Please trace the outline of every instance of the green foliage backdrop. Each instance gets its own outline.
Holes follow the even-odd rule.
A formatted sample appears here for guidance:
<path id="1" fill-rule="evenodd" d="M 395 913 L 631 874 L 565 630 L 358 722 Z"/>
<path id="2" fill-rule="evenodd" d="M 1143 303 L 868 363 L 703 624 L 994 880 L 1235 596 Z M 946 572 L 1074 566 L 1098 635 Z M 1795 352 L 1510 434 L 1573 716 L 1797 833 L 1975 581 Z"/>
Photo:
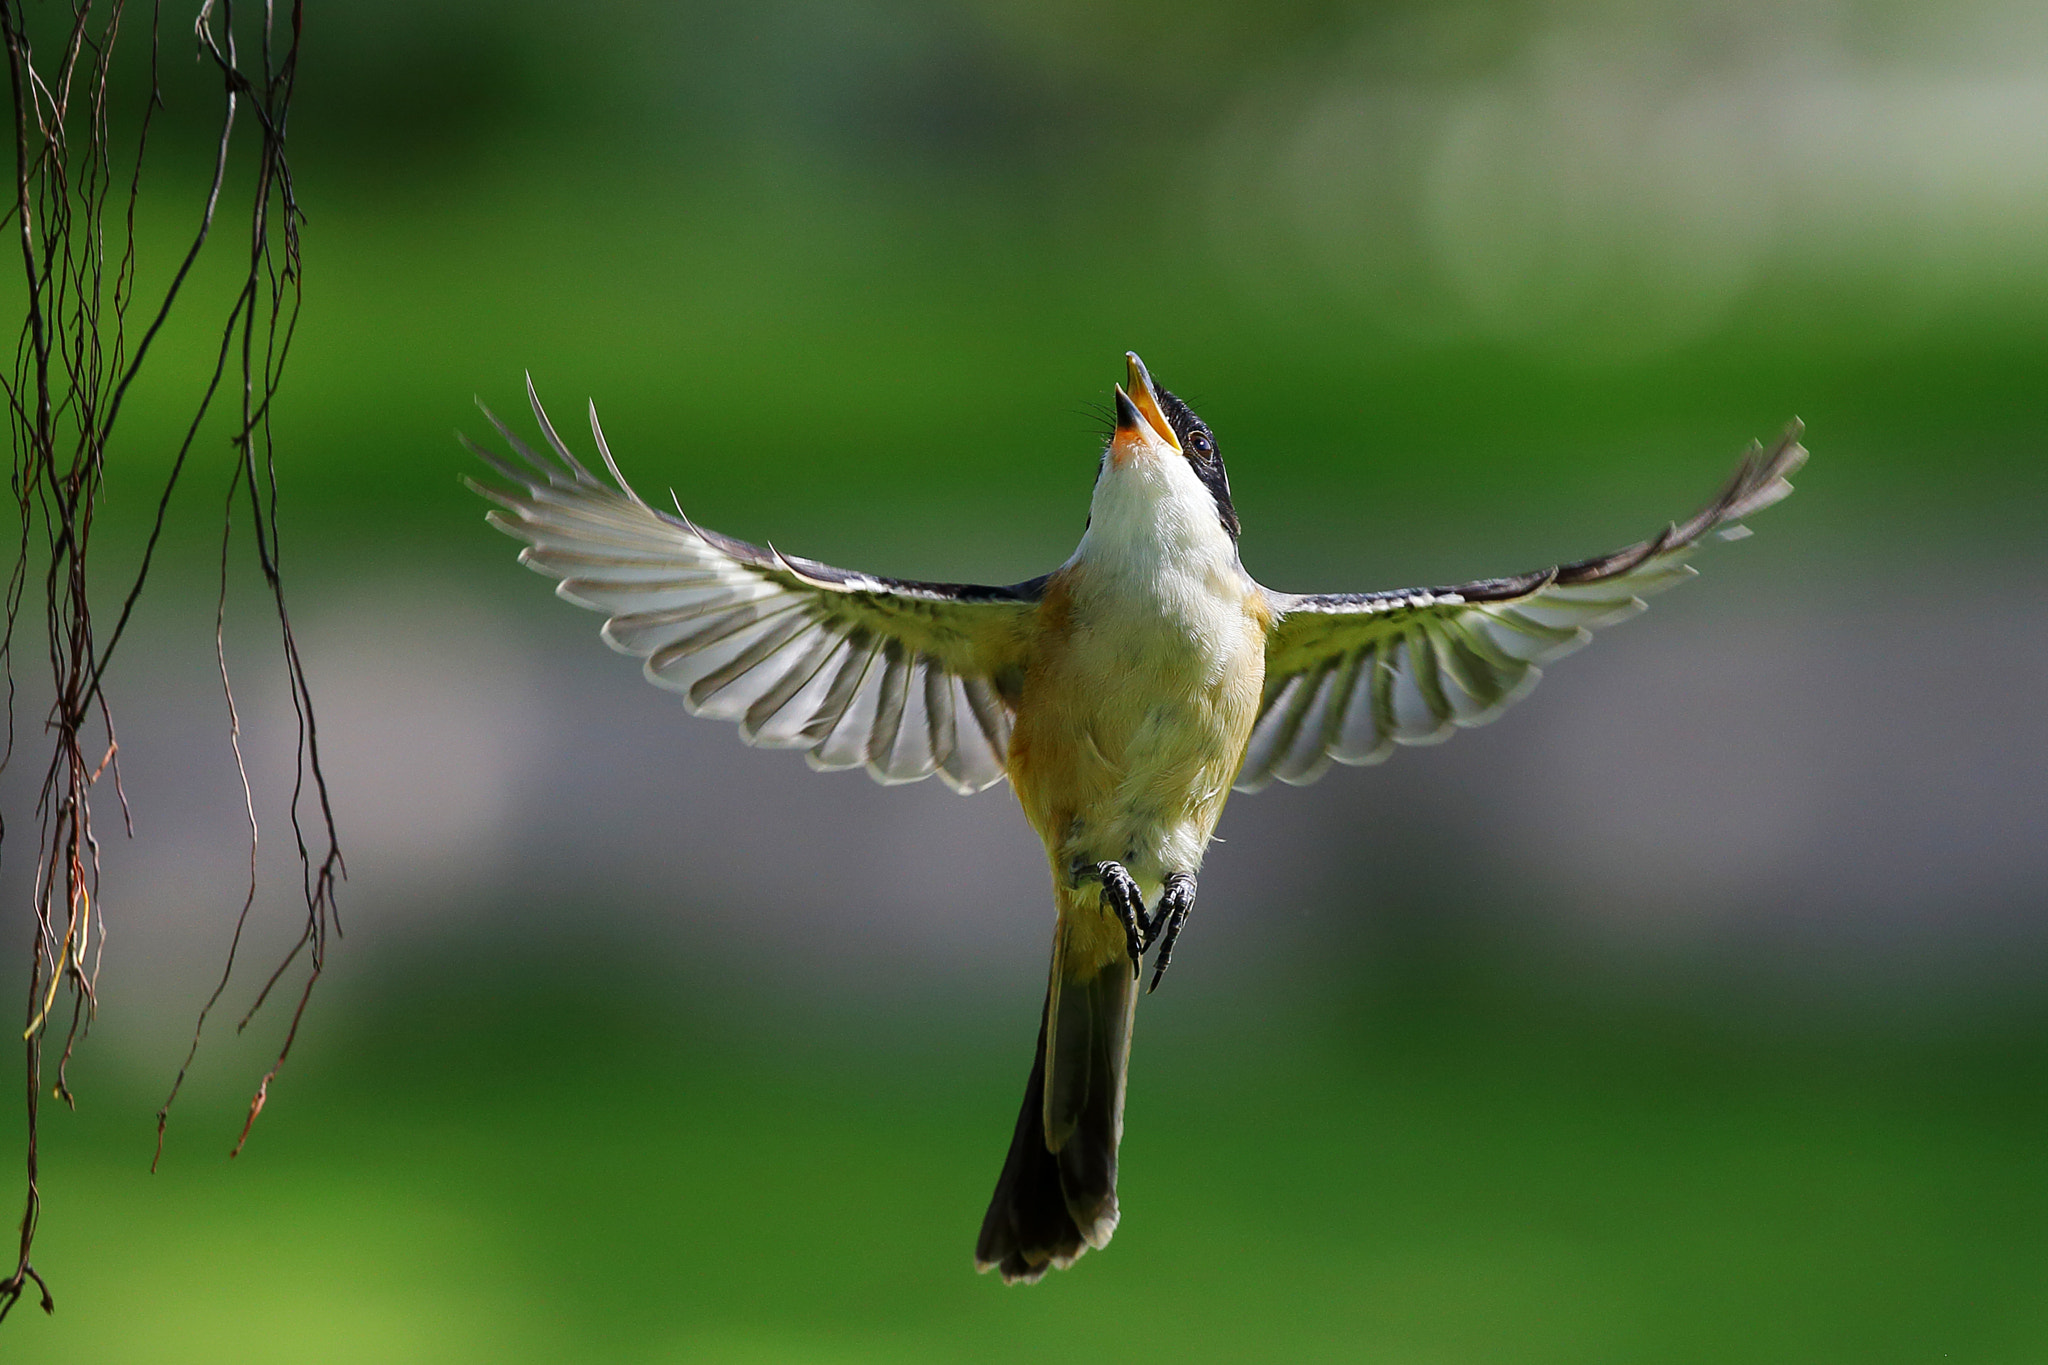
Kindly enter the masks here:
<path id="1" fill-rule="evenodd" d="M 1825 797 L 1785 797 L 1812 847 L 1848 847 L 1861 811 L 1942 831 L 1943 792 L 1988 793 L 1989 824 L 2035 827 L 2048 490 L 2048 36 L 2015 10 L 1943 6 L 314 6 L 295 129 L 306 305 L 280 418 L 285 529 L 315 601 L 355 602 L 369 624 L 355 636 L 309 624 L 306 662 L 379 756 L 382 730 L 408 736 L 405 696 L 349 651 L 398 637 L 423 660 L 489 647 L 549 683 L 519 724 L 560 753 L 526 830 L 579 830 L 543 855 L 432 847 L 380 881 L 374 839 L 352 857 L 330 995 L 243 1157 L 223 1159 L 247 1098 L 224 1045 L 149 1176 L 150 1118 L 184 1035 L 175 1021 L 224 931 L 224 906 L 190 921 L 191 962 L 168 951 L 126 968 L 138 1004 L 73 1076 L 81 1110 L 48 1136 L 41 1262 L 68 1294 L 57 1319 L 8 1324 L 22 1360 L 1034 1360 L 1080 1349 L 1135 1359 L 2011 1361 L 2048 1350 L 2042 875 L 2022 854 L 1990 886 L 1915 882 L 1880 909 L 1661 878 L 1604 919 L 1604 866 L 1678 855 L 1590 833 L 1582 881 L 1526 879 L 1467 815 L 1500 767 L 1497 730 L 1232 808 L 1212 864 L 1237 868 L 1146 1008 L 1132 1078 L 1124 1229 L 1069 1273 L 1004 1292 L 967 1255 L 1028 1057 L 1042 885 L 958 868 L 955 971 L 832 908 L 893 890 L 826 874 L 772 905 L 745 882 L 820 831 L 928 818 L 925 794 L 822 782 L 825 814 L 721 792 L 743 770 L 778 785 L 789 756 L 666 747 L 690 726 L 481 527 L 451 429 L 510 412 L 528 368 L 567 432 L 587 396 L 648 493 L 671 486 L 704 523 L 878 571 L 1005 581 L 1042 571 L 1078 534 L 1106 392 L 1132 346 L 1219 430 L 1246 525 L 1247 562 L 1276 585 L 1392 586 L 1528 567 L 1628 540 L 1690 507 L 1750 436 L 1807 422 L 1814 458 L 1798 495 L 1600 653 L 1665 644 L 1672 693 L 1724 654 L 1912 640 L 1880 668 L 1724 675 L 1756 713 L 1855 714 L 1889 669 L 1934 669 L 1924 709 L 1886 729 L 1799 751 Z M 207 338 L 177 335 L 131 419 L 170 425 Z M 1601 663 L 1564 664 L 1498 731 L 1541 737 Z M 711 804 L 748 813 L 732 866 L 676 851 Z M 1625 766 L 1655 774 L 1682 827 L 1707 778 L 1652 743 Z M 1312 863 L 1238 830 L 1356 815 Z M 210 537 L 167 552 L 172 616 L 183 589 L 209 611 Z M 497 678 L 449 668 L 448 725 L 495 715 Z M 374 816 L 406 795 L 369 758 L 338 814 Z M 1869 854 L 1947 868 L 1946 833 Z M 617 799 L 618 843 L 590 842 L 589 805 Z M 140 532 L 148 509 L 109 505 L 109 535 Z M 858 946 L 836 976 L 804 937 Z M 626 849 L 668 871 L 658 884 L 615 867 Z M 1001 791 L 960 820 L 1015 823 Z"/>

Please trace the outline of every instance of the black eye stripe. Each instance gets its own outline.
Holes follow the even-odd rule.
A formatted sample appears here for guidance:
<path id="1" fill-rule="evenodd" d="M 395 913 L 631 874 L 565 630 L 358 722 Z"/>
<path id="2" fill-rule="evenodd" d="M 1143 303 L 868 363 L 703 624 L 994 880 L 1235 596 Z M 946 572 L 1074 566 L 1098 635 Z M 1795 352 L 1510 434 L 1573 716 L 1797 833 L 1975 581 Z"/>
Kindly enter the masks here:
<path id="1" fill-rule="evenodd" d="M 1234 539 L 1240 534 L 1240 525 L 1231 500 L 1227 476 L 1212 433 L 1178 397 L 1163 389 L 1155 389 L 1162 411 L 1187 455 L 1190 466 L 1213 495 L 1220 522 Z"/>

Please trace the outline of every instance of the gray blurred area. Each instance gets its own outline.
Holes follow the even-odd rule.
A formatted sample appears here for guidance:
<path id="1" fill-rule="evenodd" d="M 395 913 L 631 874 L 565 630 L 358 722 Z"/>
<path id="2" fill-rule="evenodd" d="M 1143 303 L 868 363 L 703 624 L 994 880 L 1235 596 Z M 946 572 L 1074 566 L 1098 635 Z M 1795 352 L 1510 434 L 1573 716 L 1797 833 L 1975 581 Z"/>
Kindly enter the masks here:
<path id="1" fill-rule="evenodd" d="M 1806 510 L 1799 497 L 1759 518 L 1754 539 L 1708 553 L 1702 575 L 1550 668 L 1540 687 L 1495 724 L 1366 770 L 1335 768 L 1315 786 L 1234 797 L 1172 983 L 1185 994 L 1286 991 L 1362 973 L 1418 932 L 1465 952 L 1508 952 L 1512 971 L 1651 982 L 1718 972 L 1767 981 L 1780 1003 L 2024 980 L 2044 956 L 2048 715 L 2024 701 L 2048 684 L 2048 585 L 2026 567 L 1955 583 L 1918 575 L 1820 591 L 1791 572 Z M 377 978 L 382 960 L 532 939 L 538 950 L 714 964 L 784 998 L 911 1007 L 994 992 L 1029 1012 L 1051 919 L 1044 859 L 1005 787 L 963 799 L 932 783 L 882 789 L 857 773 L 814 774 L 796 754 L 747 750 L 727 725 L 696 719 L 595 638 L 596 618 L 558 601 L 511 561 L 513 545 L 473 522 L 450 531 L 503 571 L 487 582 L 466 562 L 427 596 L 379 577 L 302 588 L 299 638 L 316 671 L 322 743 L 350 863 L 336 991 Z M 121 1009 L 153 1054 L 166 1048 L 162 1011 L 187 1012 L 218 962 L 238 900 L 247 838 L 217 678 L 190 639 L 152 643 L 185 663 L 116 696 L 136 837 L 107 840 L 105 903 L 141 911 L 116 921 L 108 961 Z M 260 669 L 240 694 L 256 792 L 276 802 L 289 789 L 289 711 Z M 267 825 L 254 966 L 293 922 L 289 830 Z"/>

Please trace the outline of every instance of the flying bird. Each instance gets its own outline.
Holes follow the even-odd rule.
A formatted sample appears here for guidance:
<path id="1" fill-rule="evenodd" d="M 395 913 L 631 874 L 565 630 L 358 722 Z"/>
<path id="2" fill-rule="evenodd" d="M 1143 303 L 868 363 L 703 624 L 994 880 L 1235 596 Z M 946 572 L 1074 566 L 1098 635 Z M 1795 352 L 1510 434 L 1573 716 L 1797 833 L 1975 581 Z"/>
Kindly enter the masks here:
<path id="1" fill-rule="evenodd" d="M 1746 535 L 1741 519 L 1784 498 L 1805 454 L 1795 421 L 1770 449 L 1753 444 L 1718 495 L 1693 516 L 1612 554 L 1510 576 L 1418 590 L 1295 595 L 1263 587 L 1241 567 L 1238 518 L 1214 432 L 1128 353 L 1083 535 L 1071 558 L 1050 573 L 1006 587 L 911 581 L 852 572 L 726 536 L 640 499 L 619 472 L 591 406 L 590 429 L 607 477 L 593 473 L 557 435 L 528 379 L 528 399 L 551 454 L 537 454 L 485 410 L 525 467 L 471 445 L 510 485 L 470 484 L 497 505 L 487 520 L 525 543 L 520 562 L 557 580 L 564 600 L 607 614 L 601 636 L 695 713 L 737 723 L 747 744 L 802 750 L 815 769 L 863 768 L 882 784 L 934 777 L 965 794 L 1008 780 L 1050 863 L 1057 916 L 1037 1049 L 1009 1149 L 975 1247 L 976 1268 L 1031 1282 L 1108 1242 L 1118 1222 L 1117 1159 L 1133 1020 L 1147 952 L 1157 989 L 1193 907 L 1204 854 L 1230 791 L 1313 782 L 1332 762 L 1363 766 L 1491 720 L 1538 681 L 1540 667 L 1693 572 L 1687 561 L 1707 538 Z"/>

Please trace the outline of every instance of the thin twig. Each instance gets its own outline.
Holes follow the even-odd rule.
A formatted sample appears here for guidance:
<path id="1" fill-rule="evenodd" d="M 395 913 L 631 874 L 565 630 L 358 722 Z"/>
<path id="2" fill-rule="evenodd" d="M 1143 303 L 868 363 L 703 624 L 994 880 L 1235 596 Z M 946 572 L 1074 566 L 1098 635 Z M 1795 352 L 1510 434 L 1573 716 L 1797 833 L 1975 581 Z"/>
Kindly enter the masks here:
<path id="1" fill-rule="evenodd" d="M 232 365 L 242 381 L 223 518 L 215 648 L 249 836 L 249 874 L 218 984 L 199 1013 L 188 1052 L 158 1117 L 157 1156 L 170 1109 L 196 1056 L 202 1027 L 228 987 L 257 897 L 258 803 L 248 774 L 225 640 L 232 529 L 239 510 L 249 517 L 257 567 L 273 601 L 299 734 L 290 816 L 300 859 L 306 914 L 300 937 L 257 994 L 257 1009 L 305 952 L 310 962 L 278 1052 L 259 1083 L 234 1150 L 240 1152 L 293 1045 L 324 966 L 336 884 L 345 875 L 321 762 L 310 689 L 285 601 L 273 409 L 300 310 L 299 211 L 285 144 L 304 17 L 294 0 L 287 41 L 277 42 L 270 3 L 261 10 L 261 75 L 244 69 L 233 0 L 199 0 L 194 39 L 220 79 L 219 133 L 198 220 L 131 353 L 126 315 L 138 292 L 137 210 L 154 115 L 165 106 L 160 80 L 160 0 L 151 3 L 148 100 L 143 102 L 125 203 L 108 222 L 115 182 L 110 83 L 126 0 L 70 0 L 53 60 L 39 63 L 22 0 L 0 0 L 16 132 L 14 194 L 0 220 L 17 237 L 28 298 L 11 372 L 0 376 L 12 448 L 11 486 L 21 518 L 16 559 L 6 579 L 0 665 L 6 676 L 8 729 L 0 769 L 14 756 L 14 634 L 31 573 L 40 578 L 53 697 L 43 726 L 51 744 L 34 805 L 38 826 L 25 1050 L 27 1187 L 17 1267 L 0 1285 L 0 1319 L 34 1283 L 47 1310 L 52 1300 L 30 1257 L 41 1212 L 38 1149 L 45 1041 L 62 996 L 71 1006 L 52 1093 L 68 1102 L 67 1062 L 92 1029 L 109 913 L 99 894 L 102 848 L 93 821 L 93 790 L 110 775 L 128 833 L 134 824 L 120 770 L 121 749 L 104 682 L 154 566 L 175 495 Z M 111 634 L 98 638 L 90 611 L 89 548 L 123 404 L 210 241 L 227 186 L 238 125 L 257 127 L 246 268 L 227 309 L 214 365 L 183 434 Z M 325 847 L 316 859 L 301 810 L 311 784 Z M 106 240 L 110 226 L 122 234 L 117 251 Z"/>

